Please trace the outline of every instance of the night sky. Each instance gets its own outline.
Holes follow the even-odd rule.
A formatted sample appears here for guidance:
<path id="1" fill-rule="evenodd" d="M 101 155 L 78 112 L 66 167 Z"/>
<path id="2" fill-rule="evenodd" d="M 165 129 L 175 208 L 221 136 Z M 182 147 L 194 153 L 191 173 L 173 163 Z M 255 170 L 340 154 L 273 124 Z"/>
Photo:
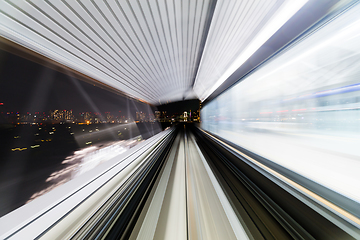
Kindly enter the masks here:
<path id="1" fill-rule="evenodd" d="M 110 112 L 115 115 L 127 115 L 127 109 L 130 109 L 131 114 L 135 114 L 136 111 L 145 111 L 150 109 L 146 104 L 140 103 L 84 82 L 44 66 L 4 51 L 0 50 L 0 103 L 5 104 L 2 106 L 5 111 L 22 112 L 46 112 L 57 109 L 65 110 L 72 110 L 76 115 L 80 112 Z M 122 114 L 117 114 L 120 110 Z"/>
<path id="2" fill-rule="evenodd" d="M 185 100 L 187 101 L 176 102 L 163 105 L 156 107 L 161 111 L 167 111 L 167 114 L 170 116 L 174 114 L 176 115 L 181 114 L 185 111 L 189 112 L 190 110 L 193 112 L 199 109 L 199 100 Z"/>
<path id="3" fill-rule="evenodd" d="M 25 113 L 43 112 L 47 113 L 51 110 L 59 109 L 73 110 L 74 115 L 83 112 L 99 112 L 102 114 L 109 112 L 115 116 L 128 116 L 130 114 L 134 117 L 136 111 L 150 112 L 154 113 L 157 108 L 162 111 L 167 111 L 168 115 L 179 114 L 189 110 L 196 111 L 199 107 L 199 100 L 194 100 L 182 101 L 151 108 L 147 105 L 116 94 L 100 88 L 49 68 L 5 51 L 0 50 L 0 103 L 4 103 L 1 111 L 5 111 Z"/>

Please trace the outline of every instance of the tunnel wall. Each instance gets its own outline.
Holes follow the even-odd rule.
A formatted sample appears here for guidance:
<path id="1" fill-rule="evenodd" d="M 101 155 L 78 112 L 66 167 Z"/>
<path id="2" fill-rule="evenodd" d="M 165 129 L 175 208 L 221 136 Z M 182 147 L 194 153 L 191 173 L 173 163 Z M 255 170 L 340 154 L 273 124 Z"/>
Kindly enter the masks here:
<path id="1" fill-rule="evenodd" d="M 359 202 L 360 194 L 355 190 L 360 184 L 360 179 L 354 169 L 359 169 L 360 165 L 356 159 L 360 158 L 358 148 L 360 141 L 359 133 L 360 129 L 360 33 L 359 15 L 360 5 L 356 5 L 334 18 L 310 30 L 289 46 L 264 63 L 222 94 L 205 105 L 201 111 L 201 128 L 264 157 Z"/>

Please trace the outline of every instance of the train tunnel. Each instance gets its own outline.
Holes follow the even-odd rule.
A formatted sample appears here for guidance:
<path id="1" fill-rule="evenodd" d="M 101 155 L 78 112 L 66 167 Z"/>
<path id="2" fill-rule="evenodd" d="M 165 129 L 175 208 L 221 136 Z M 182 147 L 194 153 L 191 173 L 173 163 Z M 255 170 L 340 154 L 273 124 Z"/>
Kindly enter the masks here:
<path id="1" fill-rule="evenodd" d="M 353 0 L 242 0 L 107 0 L 101 1 L 89 0 L 2 0 L 0 6 L 0 235 L 3 239 L 360 239 L 360 79 L 360 2 Z"/>

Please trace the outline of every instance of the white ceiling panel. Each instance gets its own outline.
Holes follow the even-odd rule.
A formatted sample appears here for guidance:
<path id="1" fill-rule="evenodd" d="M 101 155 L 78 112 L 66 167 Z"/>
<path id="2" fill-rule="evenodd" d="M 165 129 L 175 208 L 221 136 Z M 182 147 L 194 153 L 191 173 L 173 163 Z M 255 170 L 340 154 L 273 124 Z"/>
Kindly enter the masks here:
<path id="1" fill-rule="evenodd" d="M 123 92 L 133 97 L 156 105 L 168 102 L 198 97 L 203 100 L 212 92 L 214 87 L 242 64 L 238 59 L 256 49 L 264 42 L 256 40 L 264 30 L 269 38 L 287 19 L 277 24 L 278 28 L 268 28 L 269 24 L 273 26 L 278 14 L 294 5 L 297 6 L 290 17 L 304 4 L 305 0 L 294 1 L 288 0 L 245 0 L 241 1 L 231 0 L 108 0 L 101 1 L 88 0 L 2 0 L 0 4 L 0 35 L 12 41 Z M 256 42 L 257 46 L 251 46 L 251 42 Z"/>

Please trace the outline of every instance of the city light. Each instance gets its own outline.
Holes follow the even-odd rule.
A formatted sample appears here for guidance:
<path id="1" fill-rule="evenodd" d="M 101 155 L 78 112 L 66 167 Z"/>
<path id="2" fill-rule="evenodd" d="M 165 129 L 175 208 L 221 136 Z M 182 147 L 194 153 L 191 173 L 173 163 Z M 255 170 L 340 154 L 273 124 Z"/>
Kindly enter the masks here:
<path id="1" fill-rule="evenodd" d="M 27 150 L 26 146 L 25 148 L 18 148 L 20 147 L 12 149 L 10 150 L 15 151 L 22 151 Z"/>

